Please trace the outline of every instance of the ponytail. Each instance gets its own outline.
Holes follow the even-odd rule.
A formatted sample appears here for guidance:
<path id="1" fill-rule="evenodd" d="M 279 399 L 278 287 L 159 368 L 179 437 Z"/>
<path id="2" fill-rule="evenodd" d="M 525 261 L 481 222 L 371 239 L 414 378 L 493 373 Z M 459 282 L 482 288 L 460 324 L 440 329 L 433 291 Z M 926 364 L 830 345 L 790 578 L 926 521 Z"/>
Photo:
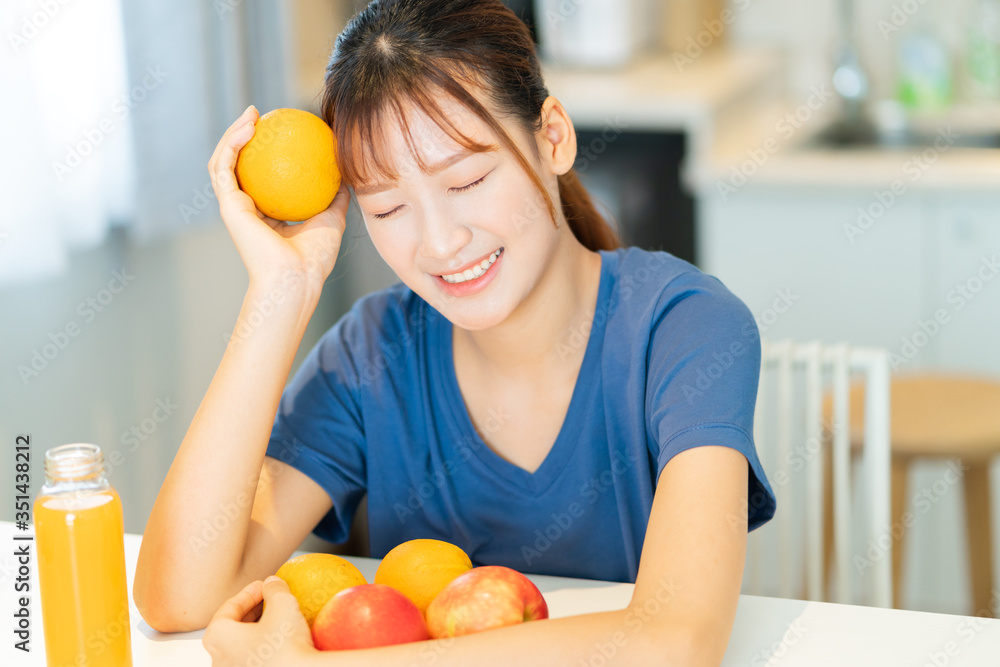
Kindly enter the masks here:
<path id="1" fill-rule="evenodd" d="M 558 177 L 558 187 L 564 215 L 574 234 L 580 243 L 592 251 L 622 248 L 623 243 L 619 235 L 615 230 L 598 211 L 589 192 L 580 181 L 575 171 L 571 169 Z"/>

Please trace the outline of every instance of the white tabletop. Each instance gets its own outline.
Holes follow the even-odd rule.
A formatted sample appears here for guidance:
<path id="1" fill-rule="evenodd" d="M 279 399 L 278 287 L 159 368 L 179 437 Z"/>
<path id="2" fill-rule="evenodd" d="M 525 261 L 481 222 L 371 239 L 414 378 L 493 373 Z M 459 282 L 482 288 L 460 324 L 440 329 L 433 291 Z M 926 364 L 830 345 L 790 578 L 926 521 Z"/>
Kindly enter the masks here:
<path id="1" fill-rule="evenodd" d="M 740 597 L 735 623 L 723 665 L 761 667 L 779 664 L 783 667 L 807 666 L 811 667 L 834 666 L 942 665 L 964 667 L 1000 664 L 1000 620 L 744 595 Z M 211 661 L 201 644 L 202 631 L 171 634 L 158 633 L 142 620 L 132 600 L 132 585 L 141 535 L 125 534 L 125 546 L 133 656 L 135 667 L 210 666 Z M 0 539 L 4 540 L 0 558 L 0 612 L 7 621 L 0 664 L 30 667 L 45 667 L 43 631 L 38 592 L 37 561 L 32 544 L 31 573 L 31 654 L 14 649 L 9 621 L 16 602 L 14 585 L 18 575 L 13 535 L 33 534 L 14 530 L 12 522 L 0 521 Z M 627 584 L 535 575 L 528 575 L 545 596 L 552 618 L 624 608 L 630 599 L 633 584 Z M 371 582 L 379 561 L 375 559 L 348 557 Z"/>

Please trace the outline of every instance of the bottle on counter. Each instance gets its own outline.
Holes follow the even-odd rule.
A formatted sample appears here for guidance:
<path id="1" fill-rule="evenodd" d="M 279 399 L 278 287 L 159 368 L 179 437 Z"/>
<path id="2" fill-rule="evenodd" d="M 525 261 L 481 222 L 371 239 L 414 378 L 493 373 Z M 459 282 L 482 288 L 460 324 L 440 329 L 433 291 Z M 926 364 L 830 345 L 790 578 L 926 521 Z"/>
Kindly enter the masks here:
<path id="1" fill-rule="evenodd" d="M 535 0 L 535 7 L 540 51 L 543 59 L 554 64 L 575 67 L 612 68 L 626 66 L 638 53 L 643 43 L 642 34 L 647 28 L 642 18 L 641 7 L 646 0 Z"/>
<path id="2" fill-rule="evenodd" d="M 59 446 L 46 451 L 44 464 L 45 482 L 33 504 L 33 511 L 47 666 L 84 665 L 91 667 L 132 667 L 129 609 L 125 563 L 123 510 L 120 497 L 107 480 L 101 449 L 95 444 L 76 443 Z"/>
<path id="3" fill-rule="evenodd" d="M 916 111 L 939 110 L 949 107 L 953 98 L 953 82 L 951 56 L 942 38 L 924 14 L 918 16 L 912 29 L 908 24 L 899 36 L 898 59 L 897 98 L 904 107 Z"/>
<path id="4" fill-rule="evenodd" d="M 1000 100 L 1000 0 L 979 0 L 973 21 L 968 30 L 966 58 L 969 97 L 976 101 L 987 100 L 993 101 Z"/>

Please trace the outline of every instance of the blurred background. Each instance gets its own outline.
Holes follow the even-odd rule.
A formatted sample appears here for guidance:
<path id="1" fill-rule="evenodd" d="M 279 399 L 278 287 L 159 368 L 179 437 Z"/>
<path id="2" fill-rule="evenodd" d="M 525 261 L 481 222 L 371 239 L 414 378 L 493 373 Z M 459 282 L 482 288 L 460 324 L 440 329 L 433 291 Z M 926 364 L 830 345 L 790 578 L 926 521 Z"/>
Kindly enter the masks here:
<path id="1" fill-rule="evenodd" d="M 550 93 L 562 100 L 578 127 L 578 171 L 629 245 L 669 251 L 718 277 L 752 309 L 763 337 L 850 343 L 889 349 L 895 372 L 940 371 L 1000 379 L 1000 265 L 1000 0 L 511 0 L 508 4 L 532 27 Z M 205 167 L 223 130 L 252 102 L 260 111 L 292 106 L 318 112 L 324 69 L 336 36 L 363 2 L 343 0 L 176 0 L 168 4 L 123 0 L 5 0 L 0 9 L 0 83 L 6 100 L 0 107 L 0 435 L 11 446 L 17 434 L 32 435 L 32 497 L 41 485 L 44 450 L 67 442 L 99 443 L 124 506 L 126 531 L 140 533 L 175 453 L 222 357 L 247 286 L 247 274 L 222 222 Z M 937 493 L 906 534 L 901 607 L 971 614 L 965 501 L 960 483 Z M 342 250 L 292 368 L 358 297 L 398 281 L 372 247 L 353 203 Z M 910 490 L 937 489 L 947 462 L 928 459 L 910 469 Z M 12 455 L 0 461 L 0 498 L 13 497 Z M 763 461 L 773 485 L 780 461 Z M 999 517 L 997 492 L 983 501 Z M 4 502 L 0 519 L 13 520 L 12 503 Z"/>

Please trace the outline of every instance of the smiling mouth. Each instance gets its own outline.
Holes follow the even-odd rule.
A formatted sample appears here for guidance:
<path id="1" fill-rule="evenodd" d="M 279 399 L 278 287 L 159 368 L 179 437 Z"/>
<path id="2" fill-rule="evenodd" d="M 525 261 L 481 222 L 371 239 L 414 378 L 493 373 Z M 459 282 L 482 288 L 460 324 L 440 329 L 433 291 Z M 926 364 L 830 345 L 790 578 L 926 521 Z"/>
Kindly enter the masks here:
<path id="1" fill-rule="evenodd" d="M 458 284 L 477 279 L 486 273 L 503 251 L 504 247 L 501 247 L 479 263 L 473 267 L 462 272 L 441 275 L 440 278 L 451 284 Z"/>

